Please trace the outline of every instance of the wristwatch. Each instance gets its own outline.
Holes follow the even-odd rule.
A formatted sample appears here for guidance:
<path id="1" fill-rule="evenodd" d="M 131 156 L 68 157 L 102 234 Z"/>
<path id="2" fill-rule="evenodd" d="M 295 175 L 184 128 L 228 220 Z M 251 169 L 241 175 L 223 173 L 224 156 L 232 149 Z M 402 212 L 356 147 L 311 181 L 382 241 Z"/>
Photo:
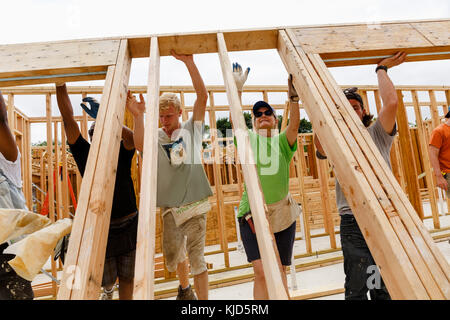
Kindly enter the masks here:
<path id="1" fill-rule="evenodd" d="M 299 97 L 297 96 L 291 96 L 290 99 L 291 102 L 298 102 L 299 101 Z"/>
<path id="2" fill-rule="evenodd" d="M 383 65 L 378 65 L 380 66 L 377 66 L 375 71 L 377 74 L 378 70 L 379 70 L 381 69 L 386 71 L 386 72 L 388 71 L 388 67 Z"/>

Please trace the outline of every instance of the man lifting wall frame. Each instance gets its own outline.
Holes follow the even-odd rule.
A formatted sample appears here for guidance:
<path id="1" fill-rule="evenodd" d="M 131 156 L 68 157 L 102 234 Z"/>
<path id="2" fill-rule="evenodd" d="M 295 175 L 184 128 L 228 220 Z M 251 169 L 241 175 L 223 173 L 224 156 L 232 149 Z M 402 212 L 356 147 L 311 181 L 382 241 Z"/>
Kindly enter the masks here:
<path id="1" fill-rule="evenodd" d="M 121 131 L 124 115 L 124 109 L 131 63 L 127 40 L 121 40 L 116 66 L 109 66 L 101 101 L 101 105 L 91 148 L 89 154 L 74 222 L 75 227 L 72 231 L 60 289 L 58 295 L 58 299 L 97 299 L 102 277 L 103 268 L 106 246 L 107 234 L 110 218 L 113 194 Z"/>
<path id="2" fill-rule="evenodd" d="M 293 31 L 280 31 L 279 42 L 279 52 L 289 72 L 295 75 L 294 82 L 303 101 L 307 112 L 320 139 L 320 132 L 327 141 L 329 150 L 335 153 L 334 159 L 330 159 L 339 180 L 348 180 L 344 192 L 346 197 L 352 198 L 351 207 L 361 212 L 355 216 L 363 232 L 371 250 L 377 252 L 374 256 L 377 263 L 381 268 L 382 275 L 390 278 L 388 288 L 393 298 L 400 299 L 440 299 L 449 297 L 449 266 L 435 245 L 389 169 L 368 139 L 367 134 L 354 118 L 348 103 L 318 55 L 305 52 Z"/>
<path id="3" fill-rule="evenodd" d="M 325 66 L 365 64 L 374 63 L 370 58 L 393 54 L 401 49 L 409 54 L 407 61 L 450 59 L 449 20 L 392 22 L 381 23 L 377 29 L 368 29 L 367 24 L 331 26 L 319 26 L 222 32 L 228 51 L 238 51 L 262 49 L 278 49 L 289 73 L 294 74 L 294 84 L 306 106 L 307 113 L 322 141 L 331 136 L 347 152 L 343 155 L 330 144 L 324 146 L 338 177 L 349 170 L 359 186 L 356 191 L 343 181 L 342 186 L 352 205 L 359 207 L 354 212 L 376 261 L 380 268 L 391 296 L 395 299 L 410 299 L 449 298 L 449 266 L 437 248 L 405 195 L 387 168 L 380 159 L 348 111 L 346 103 Z M 54 82 L 58 75 L 73 74 L 72 80 L 87 80 L 83 76 L 94 77 L 96 72 L 108 71 L 102 102 L 104 112 L 100 113 L 99 124 L 88 161 L 89 172 L 84 179 L 77 211 L 79 221 L 86 219 L 86 223 L 75 221 L 73 234 L 79 234 L 68 249 L 71 263 L 67 263 L 58 299 L 95 299 L 100 285 L 97 267 L 104 255 L 98 243 L 104 243 L 107 237 L 102 231 L 108 224 L 112 193 L 104 192 L 115 174 L 111 167 L 96 169 L 96 164 L 106 160 L 117 163 L 115 151 L 118 147 L 118 141 L 108 138 L 117 136 L 123 116 L 125 96 L 131 58 L 149 56 L 150 37 L 141 37 L 127 37 L 104 40 L 110 43 L 117 41 L 117 51 L 108 62 L 93 62 L 91 69 L 78 62 L 73 66 L 50 59 L 58 54 L 51 50 L 52 42 L 47 44 L 50 58 L 44 62 L 29 54 L 31 64 L 21 62 L 7 63 L 5 51 L 6 46 L 0 46 L 0 86 Z M 171 49 L 188 54 L 195 53 L 218 52 L 217 32 L 191 34 L 165 35 L 158 36 L 160 55 L 168 55 Z M 352 39 L 339 38 L 334 42 L 322 40 L 331 34 L 336 34 L 336 30 L 351 35 Z M 304 37 L 308 32 L 322 44 L 332 44 L 331 49 L 323 47 Z M 14 52 L 35 50 L 24 45 L 17 45 Z M 274 298 L 287 298 L 286 293 L 282 291 Z M 266 280 L 273 283 L 277 278 L 269 275 Z M 381 250 L 378 241 L 389 245 Z M 364 212 L 374 218 L 369 219 L 357 211 Z M 395 266 L 401 266 L 394 276 L 392 272 Z M 85 41 L 68 41 L 77 45 Z M 72 81 L 66 77 L 62 77 L 66 81 Z M 358 169 L 364 167 L 363 174 Z M 259 248 L 263 252 L 269 248 Z M 149 284 L 153 277 L 150 273 Z"/>

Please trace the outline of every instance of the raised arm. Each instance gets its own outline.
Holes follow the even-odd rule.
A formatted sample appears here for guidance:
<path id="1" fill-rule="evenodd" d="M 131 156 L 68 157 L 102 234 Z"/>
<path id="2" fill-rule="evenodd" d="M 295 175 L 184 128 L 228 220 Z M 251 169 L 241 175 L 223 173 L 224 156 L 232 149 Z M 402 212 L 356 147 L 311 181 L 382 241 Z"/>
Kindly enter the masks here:
<path id="1" fill-rule="evenodd" d="M 142 94 L 140 94 L 140 102 L 132 95 L 130 91 L 128 91 L 126 104 L 126 108 L 130 111 L 134 118 L 134 131 L 132 134 L 133 139 L 135 148 L 141 152 L 143 152 L 144 134 L 144 123 L 145 103 L 144 98 Z"/>
<path id="2" fill-rule="evenodd" d="M 204 121 L 207 100 L 208 98 L 208 93 L 205 86 L 202 78 L 195 63 L 192 55 L 181 55 L 177 54 L 172 50 L 171 52 L 173 57 L 183 62 L 186 66 L 190 75 L 196 95 L 196 100 L 194 104 L 193 111 L 193 121 Z"/>
<path id="3" fill-rule="evenodd" d="M 398 100 L 397 93 L 391 80 L 388 75 L 386 70 L 382 69 L 378 69 L 377 73 L 379 90 L 383 105 L 378 115 L 378 119 L 386 132 L 389 134 L 391 134 L 394 128 L 396 119 L 396 115 L 398 107 Z M 388 68 L 388 69 L 398 65 L 404 62 L 406 57 L 406 52 L 398 52 L 397 54 L 391 57 L 381 60 L 378 64 L 378 66 L 384 66 Z"/>
<path id="4" fill-rule="evenodd" d="M 233 76 L 237 89 L 239 98 L 242 105 L 242 95 L 244 83 L 245 83 L 248 77 L 249 71 L 250 73 L 250 68 L 248 67 L 244 73 L 242 70 L 242 66 L 238 63 L 233 63 L 233 70 L 232 68 Z M 230 109 L 229 117 L 231 125 L 233 126 L 231 114 L 231 110 Z"/>
<path id="5" fill-rule="evenodd" d="M 10 129 L 8 123 L 7 111 L 6 104 L 3 98 L 3 96 L 0 91 L 0 142 L 1 140 L 0 147 L 0 151 L 6 159 L 13 162 L 17 160 L 18 154 L 17 144 L 16 143 L 15 138 Z"/>
<path id="6" fill-rule="evenodd" d="M 293 85 L 292 80 L 292 75 L 290 75 L 288 81 L 288 90 L 289 102 L 290 110 L 289 123 L 286 129 L 286 135 L 289 145 L 292 147 L 296 142 L 298 134 L 298 130 L 300 122 L 300 118 L 299 103 L 298 105 L 299 98 L 297 93 Z"/>
<path id="7" fill-rule="evenodd" d="M 77 140 L 81 133 L 73 114 L 73 109 L 67 91 L 66 84 L 56 84 L 56 91 L 58 107 L 62 116 L 67 138 L 68 144 L 74 144 Z M 81 106 L 92 118 L 96 119 L 98 111 L 99 104 L 94 98 L 90 97 L 85 97 Z M 122 130 L 122 138 L 124 145 L 126 149 L 130 150 L 134 148 L 133 133 L 130 129 L 123 125 Z M 88 101 L 89 106 L 85 105 Z"/>
<path id="8" fill-rule="evenodd" d="M 81 133 L 77 123 L 74 118 L 72 105 L 68 95 L 66 85 L 64 84 L 56 84 L 56 94 L 58 107 L 60 111 L 63 121 L 67 140 L 69 144 L 74 144 L 77 140 Z"/>

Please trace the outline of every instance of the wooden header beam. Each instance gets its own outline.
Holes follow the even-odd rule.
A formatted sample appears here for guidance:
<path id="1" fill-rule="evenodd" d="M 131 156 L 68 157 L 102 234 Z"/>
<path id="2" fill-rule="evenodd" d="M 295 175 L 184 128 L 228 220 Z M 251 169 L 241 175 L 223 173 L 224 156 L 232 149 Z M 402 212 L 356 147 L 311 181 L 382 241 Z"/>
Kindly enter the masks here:
<path id="1" fill-rule="evenodd" d="M 116 64 L 120 40 L 106 40 L 88 41 L 80 41 L 28 44 L 22 44 L 4 45 L 0 46 L 0 87 L 5 87 L 17 85 L 51 83 L 62 81 L 74 81 L 104 79 L 106 76 L 107 66 Z"/>
<path id="2" fill-rule="evenodd" d="M 1 90 L 3 95 L 11 94 L 18 95 L 44 95 L 48 93 L 56 95 L 55 86 L 19 86 L 17 87 L 9 87 Z M 283 91 L 287 92 L 288 88 L 286 85 L 246 85 L 243 89 L 244 92 L 283 92 Z M 427 91 L 431 90 L 440 91 L 450 90 L 450 85 L 432 85 L 428 86 L 412 85 L 395 85 L 396 90 L 404 90 Z M 90 94 L 102 94 L 103 86 L 67 86 L 68 94 L 81 94 L 85 93 Z M 160 86 L 160 92 L 191 93 L 195 93 L 193 86 L 183 86 Z M 213 85 L 209 86 L 206 86 L 207 91 L 215 91 L 213 93 L 226 92 L 225 86 L 221 85 Z M 129 86 L 128 88 L 133 93 L 147 93 L 147 86 L 138 86 Z M 379 89 L 377 85 L 358 85 L 358 90 L 367 90 L 371 91 Z M 342 84 L 340 88 L 348 88 L 354 86 L 354 84 Z"/>
<path id="3" fill-rule="evenodd" d="M 216 34 L 219 32 L 223 34 L 229 51 L 240 51 L 270 49 L 277 49 L 278 30 L 291 30 L 306 53 L 318 53 L 328 67 L 370 64 L 376 63 L 384 56 L 393 54 L 400 50 L 404 50 L 409 54 L 406 61 L 420 61 L 442 59 L 450 59 L 450 19 L 445 20 L 425 21 L 382 22 L 376 25 L 365 23 L 349 25 L 312 26 L 300 27 L 282 27 L 254 30 L 239 30 L 161 35 L 157 35 L 161 56 L 170 55 L 170 49 L 187 54 L 218 53 Z M 128 40 L 131 58 L 149 57 L 150 36 L 130 36 L 113 38 L 5 45 L 0 46 L 0 87 L 62 81 L 79 81 L 105 78 L 107 66 L 116 64 L 118 45 L 121 40 Z"/>
<path id="4" fill-rule="evenodd" d="M 381 23 L 377 25 L 359 24 L 361 25 L 301 28 L 291 29 L 299 44 L 306 53 L 318 53 L 324 61 L 328 67 L 370 64 L 376 63 L 386 56 L 390 56 L 401 50 L 408 53 L 407 61 L 418 61 L 450 59 L 450 20 L 441 20 L 439 21 L 413 22 Z"/>
<path id="5" fill-rule="evenodd" d="M 187 54 L 218 53 L 217 38 L 218 31 L 213 32 L 166 35 L 158 36 L 160 55 L 165 56 L 171 55 L 170 51 L 173 49 L 177 52 Z M 265 29 L 263 30 L 243 30 L 223 32 L 228 47 L 228 51 L 242 51 L 268 49 L 275 49 L 276 45 L 278 29 Z M 133 58 L 141 58 L 148 57 L 150 40 L 151 36 L 146 36 L 142 37 L 134 37 L 128 38 L 130 45 L 130 50 Z"/>

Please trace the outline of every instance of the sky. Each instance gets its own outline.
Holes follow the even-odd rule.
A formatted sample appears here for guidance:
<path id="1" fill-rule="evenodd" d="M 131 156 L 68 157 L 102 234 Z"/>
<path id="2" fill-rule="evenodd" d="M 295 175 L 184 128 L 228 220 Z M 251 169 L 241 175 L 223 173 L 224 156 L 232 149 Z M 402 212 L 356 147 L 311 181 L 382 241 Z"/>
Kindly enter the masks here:
<path id="1" fill-rule="evenodd" d="M 0 44 L 38 42 L 133 35 L 141 35 L 241 29 L 252 29 L 285 26 L 294 26 L 347 23 L 366 23 L 371 24 L 383 21 L 394 21 L 450 18 L 450 0 L 408 1 L 401 0 L 329 1 L 322 0 L 308 1 L 279 0 L 239 1 L 235 0 L 221 1 L 210 0 L 156 1 L 143 1 L 131 0 L 123 1 L 71 0 L 67 1 L 45 0 L 18 0 L 2 2 L 2 17 L 0 21 Z M 272 50 L 255 51 L 229 54 L 231 61 L 237 61 L 245 68 L 250 66 L 251 70 L 246 85 L 273 85 L 286 84 L 287 73 L 276 51 Z M 405 63 L 388 71 L 395 85 L 450 85 L 450 60 L 445 61 L 417 62 Z M 373 65 L 356 67 L 330 68 L 331 72 L 339 84 L 358 85 L 377 83 Z M 161 57 L 161 85 L 192 85 L 189 76 L 183 64 L 172 57 Z M 206 85 L 222 85 L 223 80 L 217 54 L 203 54 L 194 56 L 197 65 Z M 41 116 L 45 114 L 45 98 L 18 96 L 15 100 L 16 105 L 29 116 Z M 145 85 L 147 81 L 148 59 L 133 59 L 130 81 L 130 85 Z M 32 142 L 45 140 L 45 131 L 37 125 L 32 131 Z M 81 114 L 79 103 L 80 97 L 72 97 L 75 114 Z M 101 85 L 104 81 L 76 82 L 68 85 Z M 244 97 L 244 103 L 250 104 L 255 97 Z M 54 115 L 59 115 L 54 98 Z M 217 104 L 225 103 L 217 100 Z"/>

